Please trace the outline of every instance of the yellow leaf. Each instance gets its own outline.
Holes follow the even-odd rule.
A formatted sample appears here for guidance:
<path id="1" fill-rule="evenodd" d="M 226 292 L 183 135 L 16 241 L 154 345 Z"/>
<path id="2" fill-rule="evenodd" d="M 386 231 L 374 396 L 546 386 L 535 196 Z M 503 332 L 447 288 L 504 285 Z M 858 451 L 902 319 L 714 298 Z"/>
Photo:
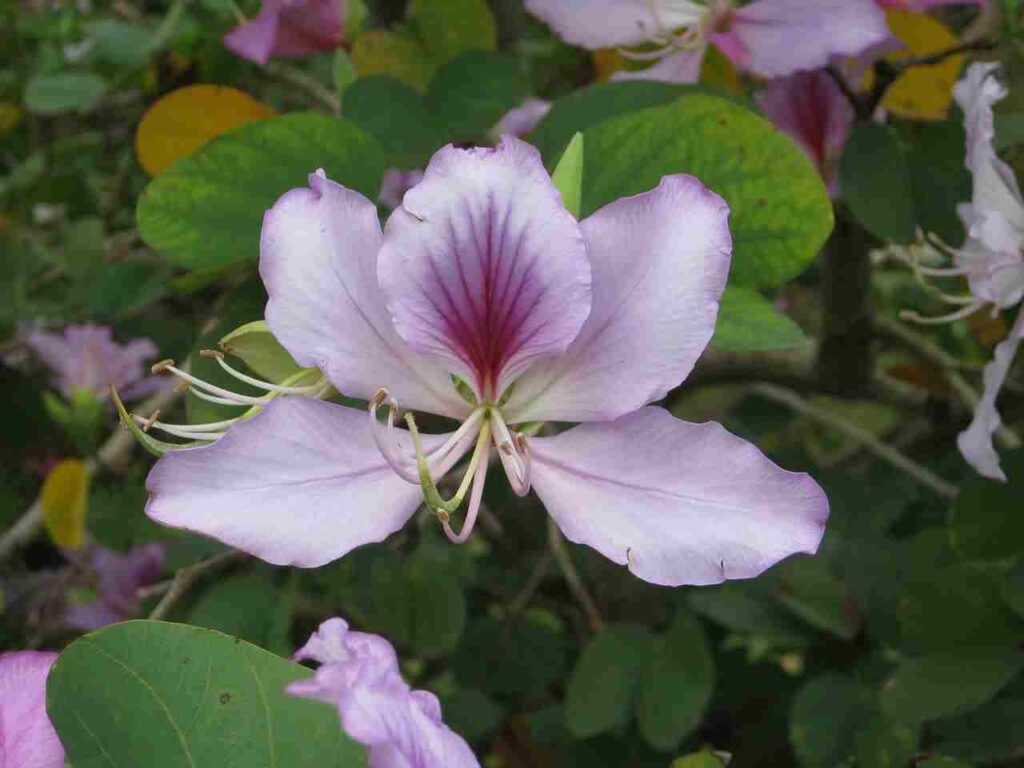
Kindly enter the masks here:
<path id="1" fill-rule="evenodd" d="M 953 99 L 953 88 L 960 74 L 964 59 L 963 54 L 949 57 L 937 65 L 908 68 L 887 91 L 881 105 L 893 113 L 907 118 L 925 120 L 941 120 L 947 116 Z M 942 52 L 958 44 L 958 38 L 947 26 L 925 13 L 894 9 L 886 13 L 891 32 L 907 46 L 900 51 L 886 57 L 892 61 Z"/>
<path id="2" fill-rule="evenodd" d="M 717 88 L 728 93 L 737 94 L 741 93 L 741 85 L 739 73 L 729 59 L 712 46 L 709 46 L 705 54 L 702 64 L 700 78 L 700 83 Z"/>
<path id="3" fill-rule="evenodd" d="M 241 91 L 228 87 L 212 85 L 193 85 L 171 92 L 153 104 L 143 116 L 136 134 L 135 148 L 141 166 L 151 176 L 157 175 L 179 159 L 188 155 L 210 140 L 240 125 L 275 115 L 274 110 Z"/>
<path id="4" fill-rule="evenodd" d="M 359 76 L 386 75 L 393 77 L 422 92 L 426 90 L 427 85 L 436 68 L 436 63 L 432 60 L 423 46 L 414 38 L 385 29 L 373 29 L 358 36 L 351 47 L 350 58 Z"/>
<path id="5" fill-rule="evenodd" d="M 592 56 L 595 68 L 596 78 L 599 81 L 607 81 L 616 71 L 627 69 L 627 61 L 617 48 L 604 48 L 593 51 Z"/>
<path id="6" fill-rule="evenodd" d="M 0 136 L 6 135 L 12 132 L 19 123 L 22 117 L 22 112 L 18 105 L 9 101 L 0 101 Z"/>
<path id="7" fill-rule="evenodd" d="M 49 472 L 44 482 L 41 494 L 41 503 L 44 525 L 51 538 L 57 546 L 66 549 L 77 549 L 83 545 L 85 538 L 85 523 L 89 483 L 89 474 L 84 462 L 78 459 L 68 459 L 61 462 Z"/>

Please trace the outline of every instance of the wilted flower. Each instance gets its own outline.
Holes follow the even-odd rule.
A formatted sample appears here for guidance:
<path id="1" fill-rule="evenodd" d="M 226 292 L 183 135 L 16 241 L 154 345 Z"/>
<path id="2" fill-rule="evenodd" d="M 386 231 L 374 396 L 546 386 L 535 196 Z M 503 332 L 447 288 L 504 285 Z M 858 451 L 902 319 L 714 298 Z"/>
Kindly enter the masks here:
<path id="1" fill-rule="evenodd" d="M 46 682 L 49 671 L 57 657 L 57 653 L 30 651 L 0 653 L 0 765 L 4 768 L 63 768 L 65 751 L 46 713 Z"/>
<path id="2" fill-rule="evenodd" d="M 260 64 L 266 64 L 271 57 L 296 57 L 336 49 L 343 41 L 343 24 L 348 0 L 264 0 L 259 14 L 253 19 L 231 30 L 224 38 L 224 45 L 237 55 Z"/>
<path id="3" fill-rule="evenodd" d="M 260 271 L 270 297 L 266 314 L 269 327 L 298 364 L 318 368 L 345 396 L 369 400 L 369 413 L 304 397 L 278 397 L 212 445 L 168 453 L 148 477 L 150 518 L 207 534 L 276 563 L 316 567 L 399 530 L 424 500 L 454 542 L 466 540 L 477 517 L 493 445 L 516 494 L 525 495 L 532 486 L 569 539 L 589 545 L 649 582 L 702 584 L 753 576 L 791 553 L 816 551 L 828 511 L 825 495 L 809 476 L 782 471 L 756 448 L 714 424 L 689 424 L 647 404 L 663 397 L 686 377 L 712 335 L 731 255 L 727 205 L 692 176 L 668 176 L 652 191 L 611 203 L 580 223 L 566 210 L 535 149 L 507 136 L 495 149 L 442 148 L 381 233 L 374 203 L 316 173 L 307 188 L 287 192 L 263 219 Z M 407 432 L 394 425 L 400 403 L 462 422 L 451 434 L 420 436 L 410 413 Z M 453 498 L 442 499 L 437 484 L 467 452 L 471 461 Z M 590 422 L 552 437 L 532 437 L 541 421 Z M 461 534 L 453 531 L 449 518 L 469 499 Z M 376 415 L 387 404 L 386 422 Z"/>
<path id="4" fill-rule="evenodd" d="M 65 397 L 71 400 L 77 391 L 89 392 L 101 399 L 108 397 L 109 386 L 115 386 L 127 398 L 144 396 L 163 385 L 159 379 L 148 377 L 144 362 L 158 354 L 155 344 L 148 339 L 135 339 L 122 346 L 113 340 L 111 328 L 106 326 L 84 325 L 68 325 L 61 334 L 34 330 L 26 336 L 26 343 L 46 366 L 56 374 L 54 384 Z"/>
<path id="5" fill-rule="evenodd" d="M 764 113 L 779 129 L 788 134 L 815 165 L 833 197 L 838 194 L 838 162 L 850 132 L 855 116 L 853 108 L 834 79 L 823 71 L 797 73 L 786 78 L 774 79 L 756 95 L 757 102 Z"/>
<path id="6" fill-rule="evenodd" d="M 592 50 L 612 46 L 655 46 L 654 50 L 622 51 L 627 58 L 656 62 L 651 68 L 619 76 L 681 82 L 695 82 L 699 77 L 702 60 L 708 43 L 717 47 L 737 68 L 765 77 L 781 77 L 797 71 L 824 67 L 833 55 L 853 55 L 888 38 L 889 30 L 883 13 L 872 0 L 757 0 L 736 9 L 730 0 L 527 0 L 527 8 L 550 25 L 566 41 Z"/>
<path id="7" fill-rule="evenodd" d="M 68 606 L 65 613 L 65 624 L 86 631 L 91 631 L 110 624 L 137 617 L 139 613 L 139 600 L 137 596 L 139 588 L 154 583 L 159 576 L 164 556 L 164 546 L 158 542 L 134 547 L 124 554 L 97 545 L 90 553 L 90 562 L 96 581 L 97 600 L 83 604 L 73 604 Z"/>
<path id="8" fill-rule="evenodd" d="M 369 763 L 374 768 L 479 768 L 479 764 L 466 742 L 443 723 L 439 700 L 430 692 L 410 689 L 402 678 L 394 650 L 384 638 L 375 635 L 351 631 L 344 619 L 334 618 L 323 623 L 296 656 L 297 660 L 314 660 L 321 664 L 314 677 L 291 684 L 287 692 L 297 696 L 325 701 L 338 707 L 342 727 L 351 738 L 369 748 Z"/>

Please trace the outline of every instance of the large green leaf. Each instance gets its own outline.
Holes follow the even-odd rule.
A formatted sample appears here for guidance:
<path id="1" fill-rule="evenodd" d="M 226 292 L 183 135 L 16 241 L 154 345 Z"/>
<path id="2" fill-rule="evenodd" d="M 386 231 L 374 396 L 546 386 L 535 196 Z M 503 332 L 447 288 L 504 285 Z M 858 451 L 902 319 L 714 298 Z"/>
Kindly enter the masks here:
<path id="1" fill-rule="evenodd" d="M 722 297 L 714 335 L 710 343 L 714 349 L 733 352 L 749 352 L 788 349 L 805 344 L 808 340 L 799 325 L 775 309 L 770 302 L 755 290 L 734 285 L 728 285 Z"/>
<path id="2" fill-rule="evenodd" d="M 1024 667 L 1024 654 L 1014 651 L 1000 654 L 936 654 L 908 660 L 901 664 L 883 687 L 880 699 L 884 712 L 894 720 L 911 723 L 922 722 L 965 712 L 977 707 L 993 697 Z"/>
<path id="3" fill-rule="evenodd" d="M 329 178 L 375 199 L 385 164 L 379 144 L 355 126 L 343 120 L 318 114 L 300 113 L 249 123 L 212 141 L 156 177 L 144 191 L 138 203 L 137 218 L 140 234 L 148 245 L 176 264 L 195 269 L 206 269 L 238 261 L 256 261 L 263 213 L 287 190 L 308 185 L 308 175 L 322 167 Z"/>
<path id="4" fill-rule="evenodd" d="M 516 59 L 512 55 L 480 51 L 470 51 L 459 56 L 441 67 L 429 83 L 426 99 L 427 107 L 445 128 L 449 138 L 456 141 L 470 141 L 482 139 L 507 111 L 520 104 L 527 94 L 528 87 Z"/>
<path id="5" fill-rule="evenodd" d="M 445 132 L 442 126 L 426 109 L 421 95 L 411 87 L 389 76 L 378 75 L 359 79 L 345 90 L 344 97 L 344 116 L 379 141 L 385 155 L 387 166 L 405 169 L 419 168 L 425 166 L 432 153 L 445 143 Z"/>
<path id="6" fill-rule="evenodd" d="M 240 768 L 356 768 L 365 765 L 364 750 L 349 740 L 340 729 L 336 710 L 322 703 L 295 698 L 285 693 L 287 684 L 310 675 L 310 671 L 240 640 L 211 630 L 160 622 L 136 621 L 107 627 L 73 642 L 61 655 L 49 675 L 47 690 L 48 713 L 76 768 Z"/>
<path id="7" fill-rule="evenodd" d="M 730 281 L 748 287 L 770 287 L 796 276 L 814 259 L 833 227 L 832 205 L 816 170 L 790 139 L 779 132 L 765 119 L 726 99 L 695 92 L 664 106 L 651 108 L 610 119 L 585 132 L 585 166 L 582 214 L 586 216 L 617 198 L 653 189 L 664 175 L 679 173 L 693 174 L 731 206 L 730 228 L 735 242 Z"/>
<path id="8" fill-rule="evenodd" d="M 1024 449 L 1005 453 L 1002 458 L 1003 467 L 1009 479 L 1008 483 L 996 482 L 973 474 L 964 484 L 953 506 L 951 533 L 954 548 L 965 558 L 971 560 L 997 560 L 1020 555 L 1024 550 L 1024 516 L 1021 503 L 1024 498 Z"/>
<path id="9" fill-rule="evenodd" d="M 840 162 L 840 179 L 843 196 L 854 216 L 864 228 L 881 239 L 910 244 L 916 237 L 916 221 L 910 173 L 906 154 L 895 131 L 890 127 L 870 122 L 860 124 L 849 139 Z"/>
<path id="10" fill-rule="evenodd" d="M 674 750 L 686 736 L 698 726 L 712 694 L 714 685 L 714 662 L 700 622 L 688 611 L 681 611 L 664 635 L 657 639 L 653 653 L 646 658 L 641 674 L 637 715 L 640 732 L 651 746 L 662 751 Z"/>
<path id="11" fill-rule="evenodd" d="M 415 27 L 432 59 L 440 63 L 444 63 L 468 51 L 494 51 L 497 46 L 497 32 L 495 20 L 486 0 L 411 0 L 406 17 Z"/>
<path id="12" fill-rule="evenodd" d="M 553 622 L 547 621 L 544 616 L 528 613 L 522 616 L 511 617 L 505 622 L 489 617 L 479 619 L 469 626 L 452 661 L 453 670 L 462 686 L 505 695 L 541 692 L 565 675 L 569 641 Z"/>

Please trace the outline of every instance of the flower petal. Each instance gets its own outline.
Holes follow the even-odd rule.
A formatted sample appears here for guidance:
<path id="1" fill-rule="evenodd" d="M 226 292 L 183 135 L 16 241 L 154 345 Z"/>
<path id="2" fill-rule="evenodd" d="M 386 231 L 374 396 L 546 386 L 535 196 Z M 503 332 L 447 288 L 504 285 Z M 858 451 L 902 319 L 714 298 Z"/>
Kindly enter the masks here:
<path id="1" fill-rule="evenodd" d="M 582 421 L 613 419 L 660 398 L 686 378 L 713 334 L 720 296 L 727 280 L 731 254 L 731 238 L 728 227 L 729 206 L 692 176 L 666 176 L 655 190 L 611 203 L 581 223 L 593 269 L 593 308 L 583 328 L 564 356 L 537 364 L 518 380 L 503 411 L 511 422 L 542 420 Z"/>
<path id="2" fill-rule="evenodd" d="M 416 356 L 396 334 L 377 281 L 376 264 L 382 238 L 376 206 L 361 195 L 331 181 L 321 171 L 309 177 L 311 188 L 294 189 L 283 195 L 265 215 L 261 239 L 260 273 L 269 295 L 266 317 L 270 330 L 301 366 L 319 367 L 339 390 L 348 396 L 370 400 L 380 388 L 387 388 L 403 406 L 458 417 L 467 413 L 467 406 L 457 394 L 446 371 L 433 361 Z"/>
<path id="3" fill-rule="evenodd" d="M 544 117 L 549 113 L 552 107 L 551 102 L 535 98 L 528 98 L 520 105 L 506 112 L 496 125 L 493 132 L 497 136 L 509 135 L 522 138 L 530 134 Z"/>
<path id="4" fill-rule="evenodd" d="M 562 39 L 571 44 L 591 49 L 620 45 L 634 45 L 665 37 L 674 30 L 698 24 L 708 16 L 708 9 L 703 4 L 686 0 L 674 0 L 670 3 L 653 3 L 648 0 L 527 0 L 526 9 L 548 24 Z"/>
<path id="5" fill-rule="evenodd" d="M 29 651 L 0 654 L 0 764 L 6 768 L 63 768 L 65 755 L 63 747 L 48 717 L 46 710 L 46 681 L 50 669 L 57 658 L 57 653 Z"/>
<path id="6" fill-rule="evenodd" d="M 410 190 L 388 222 L 378 261 L 379 278 L 398 332 L 415 350 L 445 358 L 452 372 L 464 378 L 482 398 L 495 399 L 508 383 L 537 359 L 563 352 L 576 336 L 590 309 L 590 269 L 579 225 L 567 211 L 535 148 L 517 139 L 505 136 L 495 148 L 457 149 L 449 145 L 433 156 L 422 183 Z"/>
<path id="7" fill-rule="evenodd" d="M 265 0 L 258 15 L 254 19 L 231 30 L 223 39 L 225 47 L 243 58 L 265 65 L 271 57 L 286 57 L 303 56 L 336 48 L 343 42 L 342 18 L 343 6 L 338 0 Z"/>
<path id="8" fill-rule="evenodd" d="M 972 467 L 983 476 L 1005 482 L 1007 478 L 1001 467 L 999 456 L 993 445 L 993 436 L 1002 424 L 996 405 L 996 400 L 1012 365 L 1018 348 L 1024 336 L 1024 309 L 1022 309 L 1006 338 L 995 347 L 993 360 L 985 366 L 983 375 L 984 390 L 971 423 L 958 437 L 958 446 L 963 456 Z"/>
<path id="9" fill-rule="evenodd" d="M 362 544 L 380 541 L 403 526 L 419 505 L 422 489 L 401 479 L 383 459 L 371 435 L 366 412 L 307 398 L 288 397 L 275 400 L 250 421 L 238 423 L 220 441 L 208 446 L 169 453 L 160 459 L 148 476 L 148 516 L 160 523 L 201 533 L 248 552 L 272 564 L 315 568 L 338 558 Z M 445 436 L 423 436 L 426 451 L 439 446 Z M 405 449 L 412 455 L 411 439 L 405 430 L 395 430 Z"/>
<path id="10" fill-rule="evenodd" d="M 277 36 L 279 20 L 276 12 L 264 10 L 251 20 L 234 28 L 224 36 L 223 43 L 226 48 L 241 57 L 262 65 L 266 65 L 271 56 Z"/>
<path id="11" fill-rule="evenodd" d="M 723 51 L 738 66 L 765 77 L 784 76 L 800 70 L 816 69 L 826 66 L 833 55 L 853 55 L 888 38 L 890 33 L 883 11 L 871 0 L 757 0 L 732 12 L 730 34 L 735 36 L 742 47 L 740 61 L 736 60 L 738 54 L 732 45 L 723 46 Z"/>
<path id="12" fill-rule="evenodd" d="M 654 65 L 641 70 L 621 70 L 615 73 L 611 79 L 615 81 L 642 80 L 660 81 L 674 83 L 695 83 L 699 81 L 704 57 L 706 50 L 705 46 L 701 45 L 690 50 L 682 50 L 668 55 L 662 58 Z"/>
<path id="13" fill-rule="evenodd" d="M 646 581 L 668 586 L 716 584 L 726 579 L 751 578 L 790 554 L 816 552 L 828 514 L 828 502 L 821 488 L 808 475 L 781 470 L 755 447 L 714 423 L 694 424 L 679 421 L 662 409 L 647 407 L 613 422 L 585 424 L 551 438 L 533 438 L 530 443 L 533 459 L 533 487 L 565 535 L 574 542 L 590 546 Z"/>

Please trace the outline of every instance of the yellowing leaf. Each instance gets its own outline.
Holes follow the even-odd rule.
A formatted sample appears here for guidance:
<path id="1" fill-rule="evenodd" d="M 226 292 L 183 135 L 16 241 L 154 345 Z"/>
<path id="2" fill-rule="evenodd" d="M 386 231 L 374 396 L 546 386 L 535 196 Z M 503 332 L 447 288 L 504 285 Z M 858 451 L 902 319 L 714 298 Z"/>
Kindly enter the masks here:
<path id="1" fill-rule="evenodd" d="M 61 462 L 50 471 L 44 482 L 41 494 L 41 503 L 44 525 L 54 544 L 64 549 L 77 549 L 83 545 L 85 538 L 85 523 L 89 482 L 89 474 L 85 463 L 78 459 L 68 459 Z"/>
<path id="2" fill-rule="evenodd" d="M 616 47 L 595 50 L 592 55 L 595 67 L 596 79 L 600 81 L 606 81 L 616 72 L 627 68 L 627 60 Z"/>
<path id="3" fill-rule="evenodd" d="M 964 55 L 954 55 L 935 65 L 908 68 L 888 90 L 881 106 L 893 113 L 907 118 L 925 120 L 942 120 L 947 116 L 953 97 L 953 88 L 959 76 L 964 60 Z M 959 44 L 958 38 L 947 26 L 925 13 L 897 9 L 886 11 L 891 32 L 905 44 L 905 49 L 887 56 L 892 61 L 938 53 Z"/>
<path id="4" fill-rule="evenodd" d="M 739 73 L 729 59 L 712 46 L 709 46 L 703 59 L 700 76 L 700 83 L 717 88 L 728 93 L 739 94 L 741 90 L 741 85 Z"/>
<path id="5" fill-rule="evenodd" d="M 425 49 L 415 38 L 384 29 L 374 29 L 359 35 L 355 40 L 350 53 L 351 61 L 360 77 L 375 75 L 389 75 L 420 91 L 424 91 L 436 67 L 436 62 L 432 60 Z"/>
<path id="6" fill-rule="evenodd" d="M 19 123 L 22 117 L 22 111 L 18 105 L 9 101 L 0 101 L 0 136 L 11 133 Z"/>
<path id="7" fill-rule="evenodd" d="M 189 155 L 208 141 L 240 125 L 269 117 L 276 114 L 272 108 L 233 88 L 213 85 L 193 85 L 176 90 L 158 100 L 143 116 L 136 134 L 136 152 L 141 166 L 151 176 L 156 176 L 179 159 Z"/>

